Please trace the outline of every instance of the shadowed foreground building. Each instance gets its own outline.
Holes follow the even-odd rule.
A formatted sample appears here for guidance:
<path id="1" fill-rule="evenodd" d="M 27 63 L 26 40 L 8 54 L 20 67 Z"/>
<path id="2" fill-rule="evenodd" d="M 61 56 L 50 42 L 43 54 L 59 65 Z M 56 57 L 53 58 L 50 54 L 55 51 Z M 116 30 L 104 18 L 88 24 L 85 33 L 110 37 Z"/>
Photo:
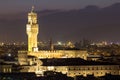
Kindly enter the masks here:
<path id="1" fill-rule="evenodd" d="M 87 61 L 87 57 L 88 55 L 87 51 L 73 50 L 53 50 L 53 46 L 52 49 L 48 51 L 42 50 L 38 51 L 37 43 L 38 27 L 39 29 L 37 22 L 37 15 L 34 11 L 34 7 L 30 13 L 28 13 L 28 23 L 26 29 L 26 30 L 28 37 L 28 51 L 19 51 L 18 53 L 18 57 L 19 63 L 21 66 L 21 72 L 34 72 L 38 75 L 44 76 L 43 75 L 45 71 L 49 71 L 62 72 L 62 73 L 72 77 L 79 75 L 88 76 L 86 75 L 103 76 L 106 74 L 118 75 L 120 74 L 119 71 L 120 69 L 119 65 L 110 63 L 95 62 L 91 61 Z"/>

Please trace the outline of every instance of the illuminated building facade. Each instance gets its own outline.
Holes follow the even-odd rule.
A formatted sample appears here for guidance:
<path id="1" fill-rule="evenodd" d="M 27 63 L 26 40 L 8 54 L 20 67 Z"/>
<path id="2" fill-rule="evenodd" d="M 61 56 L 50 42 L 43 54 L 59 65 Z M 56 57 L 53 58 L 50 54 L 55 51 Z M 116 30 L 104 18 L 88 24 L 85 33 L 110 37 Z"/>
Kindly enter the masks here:
<path id="1" fill-rule="evenodd" d="M 39 28 L 39 25 L 37 23 L 37 15 L 34 11 L 34 7 L 32 7 L 32 9 L 30 13 L 28 13 L 28 24 L 26 26 L 26 30 L 28 37 L 28 51 L 30 52 L 34 51 L 38 51 L 37 42 L 37 37 L 39 30 L 38 32 Z"/>
<path id="2" fill-rule="evenodd" d="M 32 64 L 27 65 L 23 66 L 22 67 L 21 73 L 22 72 L 34 72 L 38 75 L 43 76 L 45 71 L 62 72 L 60 73 L 65 74 L 70 77 L 80 76 L 81 75 L 85 77 L 88 75 L 94 75 L 96 77 L 105 76 L 107 74 L 116 75 L 120 75 L 120 69 L 119 65 L 115 64 L 110 64 L 106 63 L 108 64 L 101 63 L 103 64 L 99 63 L 94 63 L 94 64 L 90 62 L 84 61 L 86 62 L 81 62 L 84 60 L 79 60 L 79 62 L 75 61 L 74 63 L 76 62 L 79 64 L 74 64 L 66 61 L 66 59 L 56 59 L 52 58 L 54 59 L 49 60 L 51 59 L 44 60 L 36 59 L 37 60 L 32 62 L 37 64 L 36 65 Z M 29 62 L 32 63 L 30 62 L 34 59 L 30 59 L 32 60 L 27 62 Z M 55 64 L 52 63 L 57 63 Z M 62 62 L 64 63 L 61 63 Z"/>
<path id="3" fill-rule="evenodd" d="M 12 71 L 12 65 L 4 64 L 0 64 L 0 72 L 5 73 L 11 73 Z"/>
<path id="4" fill-rule="evenodd" d="M 96 77 L 101 76 L 105 76 L 106 74 L 119 75 L 120 74 L 119 71 L 119 65 L 80 65 L 78 66 L 43 66 L 46 68 L 43 68 L 47 70 L 45 71 L 49 71 L 62 72 L 63 74 L 67 74 L 67 76 L 73 77 L 77 76 L 82 75 L 86 77 L 88 75 L 94 75 Z"/>

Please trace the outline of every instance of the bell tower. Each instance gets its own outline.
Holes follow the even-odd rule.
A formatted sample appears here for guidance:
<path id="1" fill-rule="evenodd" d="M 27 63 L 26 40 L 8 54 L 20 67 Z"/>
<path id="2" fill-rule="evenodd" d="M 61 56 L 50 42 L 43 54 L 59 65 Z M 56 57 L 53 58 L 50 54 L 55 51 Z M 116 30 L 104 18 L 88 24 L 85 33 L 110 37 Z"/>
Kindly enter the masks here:
<path id="1" fill-rule="evenodd" d="M 28 50 L 29 52 L 33 52 L 38 51 L 37 40 L 37 36 L 39 32 L 39 26 L 37 22 L 37 13 L 34 12 L 34 6 L 32 6 L 32 9 L 30 13 L 28 13 L 28 22 L 26 26 L 26 32 L 28 36 Z"/>

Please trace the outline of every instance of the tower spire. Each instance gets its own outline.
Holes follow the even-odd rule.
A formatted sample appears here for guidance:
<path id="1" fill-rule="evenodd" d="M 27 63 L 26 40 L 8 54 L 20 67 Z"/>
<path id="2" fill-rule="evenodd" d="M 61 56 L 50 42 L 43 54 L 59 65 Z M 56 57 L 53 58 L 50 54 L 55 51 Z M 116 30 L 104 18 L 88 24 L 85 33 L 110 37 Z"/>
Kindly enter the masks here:
<path id="1" fill-rule="evenodd" d="M 32 6 L 31 12 L 34 12 L 34 8 L 36 7 Z"/>

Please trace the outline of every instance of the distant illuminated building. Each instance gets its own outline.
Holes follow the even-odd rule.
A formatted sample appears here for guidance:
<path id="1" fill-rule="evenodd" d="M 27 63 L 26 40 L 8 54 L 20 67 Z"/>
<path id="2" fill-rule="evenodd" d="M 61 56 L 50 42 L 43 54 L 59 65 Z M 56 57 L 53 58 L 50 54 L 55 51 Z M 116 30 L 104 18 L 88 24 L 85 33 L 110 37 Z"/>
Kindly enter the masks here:
<path id="1" fill-rule="evenodd" d="M 37 23 L 37 15 L 34 11 L 34 7 L 32 7 L 32 9 L 30 13 L 28 13 L 28 24 L 26 26 L 26 30 L 28 37 L 28 51 L 31 51 L 29 52 L 34 51 L 38 51 L 37 41 L 37 37 L 39 30 L 38 32 L 39 28 L 39 25 Z"/>
<path id="2" fill-rule="evenodd" d="M 63 45 L 62 42 L 58 41 L 57 44 L 58 45 Z"/>
<path id="3" fill-rule="evenodd" d="M 66 45 L 66 46 L 70 48 L 74 48 L 75 47 L 73 43 L 70 41 L 68 41 Z"/>
<path id="4" fill-rule="evenodd" d="M 100 41 L 102 42 L 93 43 L 90 45 L 95 45 L 99 47 L 106 46 L 108 45 L 108 42 L 104 41 Z"/>

